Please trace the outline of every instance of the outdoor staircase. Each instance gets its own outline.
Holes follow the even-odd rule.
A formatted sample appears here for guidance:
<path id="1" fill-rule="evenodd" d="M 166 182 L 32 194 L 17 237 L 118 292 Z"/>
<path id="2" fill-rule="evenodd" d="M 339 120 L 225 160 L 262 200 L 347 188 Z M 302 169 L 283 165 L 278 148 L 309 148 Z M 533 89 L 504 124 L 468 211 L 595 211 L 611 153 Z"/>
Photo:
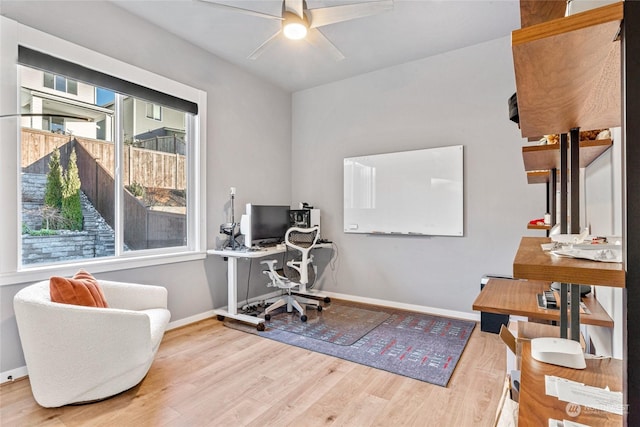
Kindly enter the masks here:
<path id="1" fill-rule="evenodd" d="M 95 236 L 95 257 L 115 255 L 115 234 L 113 230 L 91 203 L 84 193 L 81 190 L 80 197 L 82 206 L 83 218 L 83 231 Z M 23 223 L 31 229 L 40 229 L 42 225 L 42 218 L 38 211 L 44 204 L 44 197 L 46 185 L 46 174 L 22 173 L 22 188 L 23 208 L 22 217 Z"/>

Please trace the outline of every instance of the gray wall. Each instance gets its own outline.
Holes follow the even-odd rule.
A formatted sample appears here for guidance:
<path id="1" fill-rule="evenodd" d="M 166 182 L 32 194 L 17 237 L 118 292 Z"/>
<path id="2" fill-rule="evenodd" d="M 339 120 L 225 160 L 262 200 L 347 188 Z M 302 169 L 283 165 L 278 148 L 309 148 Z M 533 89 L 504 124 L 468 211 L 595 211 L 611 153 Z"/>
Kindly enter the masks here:
<path id="1" fill-rule="evenodd" d="M 481 276 L 486 273 L 511 273 L 513 258 L 522 235 L 545 236 L 540 230 L 527 233 L 526 224 L 530 219 L 543 217 L 545 209 L 545 185 L 527 185 L 520 147 L 525 143 L 516 125 L 508 120 L 507 99 L 516 91 L 509 37 L 500 39 L 296 93 L 293 97 L 293 202 L 306 201 L 322 209 L 323 236 L 334 240 L 339 248 L 340 258 L 335 280 L 329 274 L 321 284 L 324 290 L 358 296 L 470 313 L 473 300 L 478 295 Z M 464 177 L 465 237 L 405 237 L 347 234 L 342 232 L 343 186 L 342 166 L 344 157 L 453 145 L 465 146 Z"/>
<path id="2" fill-rule="evenodd" d="M 203 118 L 203 126 L 207 126 L 207 240 L 209 249 L 215 247 L 220 223 L 227 222 L 229 187 L 237 187 L 237 206 L 244 206 L 246 202 L 288 204 L 290 199 L 291 95 L 192 45 L 158 28 L 133 17 L 114 5 L 100 1 L 82 2 L 16 2 L 2 1 L 0 11 L 4 16 L 93 50 L 205 91 L 208 98 L 208 117 Z M 218 257 L 209 257 L 205 260 L 100 274 L 96 277 L 160 285 L 168 289 L 172 321 L 183 319 L 226 305 L 226 264 Z M 0 287 L 0 373 L 24 366 L 12 305 L 13 296 L 25 283 Z M 3 214 L 2 221 L 12 221 L 12 216 Z M 95 31 L 98 20 L 102 31 Z"/>

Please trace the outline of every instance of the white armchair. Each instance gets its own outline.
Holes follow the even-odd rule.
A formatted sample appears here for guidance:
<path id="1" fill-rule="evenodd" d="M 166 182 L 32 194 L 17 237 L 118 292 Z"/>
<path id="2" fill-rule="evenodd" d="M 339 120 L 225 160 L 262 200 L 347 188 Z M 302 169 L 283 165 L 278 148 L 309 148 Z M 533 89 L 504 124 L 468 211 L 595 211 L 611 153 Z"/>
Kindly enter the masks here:
<path id="1" fill-rule="evenodd" d="M 59 407 L 67 404 L 93 401 L 113 396 L 138 384 L 146 375 L 153 361 L 170 318 L 170 313 L 167 309 L 167 291 L 164 287 L 98 280 L 109 308 L 98 308 L 52 302 L 50 298 L 49 281 L 47 280 L 23 288 L 14 296 L 14 307 L 18 328 L 34 398 L 43 407 Z"/>

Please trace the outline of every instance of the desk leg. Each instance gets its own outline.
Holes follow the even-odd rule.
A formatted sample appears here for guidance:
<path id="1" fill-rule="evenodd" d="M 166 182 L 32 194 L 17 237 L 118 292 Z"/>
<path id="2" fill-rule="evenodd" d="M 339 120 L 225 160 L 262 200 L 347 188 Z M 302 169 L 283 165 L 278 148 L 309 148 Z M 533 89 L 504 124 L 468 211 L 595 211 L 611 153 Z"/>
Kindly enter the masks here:
<path id="1" fill-rule="evenodd" d="M 238 258 L 230 257 L 228 260 L 228 267 L 227 271 L 228 279 L 228 305 L 227 309 L 230 315 L 237 315 L 237 270 Z"/>
<path id="2" fill-rule="evenodd" d="M 255 325 L 257 329 L 261 331 L 265 329 L 264 324 L 264 319 L 256 317 L 238 313 L 237 307 L 238 303 L 237 296 L 237 269 L 238 257 L 230 257 L 227 259 L 228 265 L 228 306 L 224 309 L 218 309 L 214 310 L 220 320 L 223 320 L 220 318 L 228 317 L 236 320 Z"/>

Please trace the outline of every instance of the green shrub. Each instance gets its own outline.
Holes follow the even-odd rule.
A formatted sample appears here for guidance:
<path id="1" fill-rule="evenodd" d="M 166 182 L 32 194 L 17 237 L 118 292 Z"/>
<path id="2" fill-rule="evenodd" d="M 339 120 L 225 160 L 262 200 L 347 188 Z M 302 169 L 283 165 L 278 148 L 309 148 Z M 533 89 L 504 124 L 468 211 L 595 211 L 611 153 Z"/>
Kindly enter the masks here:
<path id="1" fill-rule="evenodd" d="M 77 156 L 74 148 L 71 153 L 66 173 L 64 175 L 64 184 L 62 192 L 63 199 L 62 202 L 62 214 L 66 222 L 69 229 L 74 230 L 82 230 L 83 226 L 83 218 L 81 201 L 79 192 L 81 185 L 77 165 Z"/>
<path id="2" fill-rule="evenodd" d="M 59 233 L 55 230 L 47 229 L 42 228 L 44 229 L 36 230 L 29 230 L 28 234 L 31 236 L 43 236 L 56 235 Z"/>
<path id="3" fill-rule="evenodd" d="M 62 214 L 65 220 L 66 226 L 65 228 L 78 231 L 83 229 L 83 218 L 81 202 L 79 191 L 76 191 L 75 193 L 68 196 L 63 199 Z"/>
<path id="4" fill-rule="evenodd" d="M 144 186 L 136 181 L 135 180 L 132 184 L 126 187 L 127 189 L 133 196 L 138 197 L 144 197 L 146 192 L 146 190 Z"/>
<path id="5" fill-rule="evenodd" d="M 63 174 L 60 162 L 60 154 L 57 148 L 52 153 L 48 164 L 49 168 L 47 175 L 45 194 L 45 205 L 48 206 L 59 209 L 62 207 L 62 200 Z"/>

